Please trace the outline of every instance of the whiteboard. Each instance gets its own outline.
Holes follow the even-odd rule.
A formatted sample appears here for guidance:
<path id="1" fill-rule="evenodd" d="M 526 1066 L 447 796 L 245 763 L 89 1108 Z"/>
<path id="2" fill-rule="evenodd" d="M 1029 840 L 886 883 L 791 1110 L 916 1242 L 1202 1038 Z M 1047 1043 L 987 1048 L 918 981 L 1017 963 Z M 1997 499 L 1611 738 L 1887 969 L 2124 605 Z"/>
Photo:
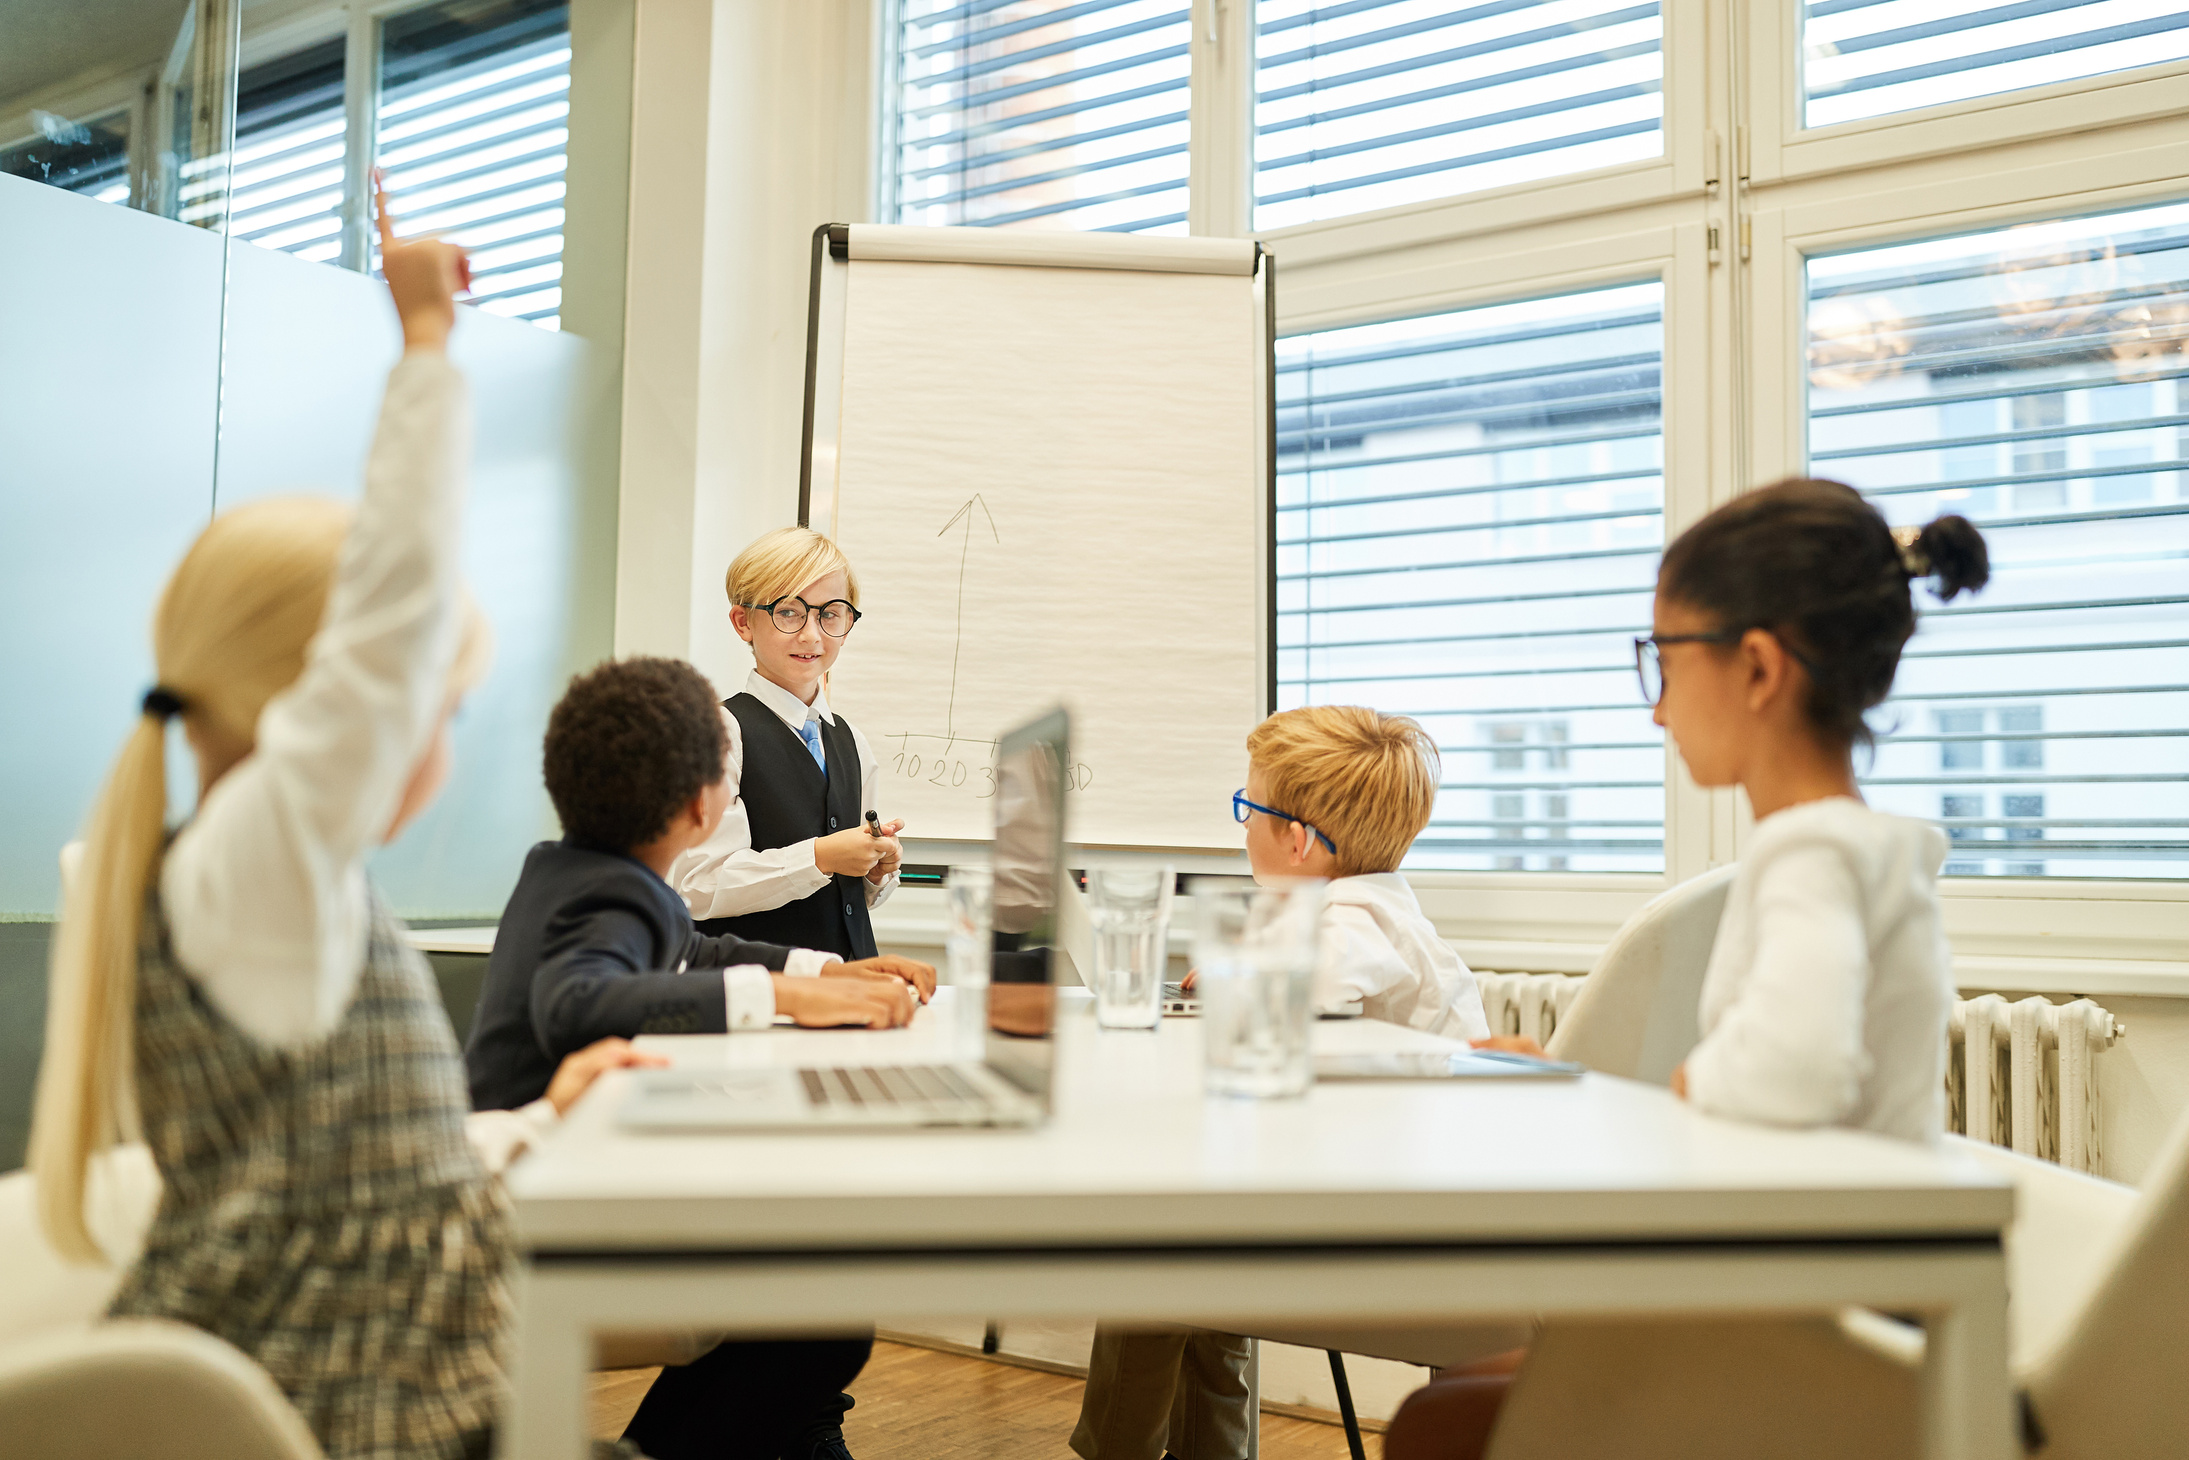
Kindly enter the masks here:
<path id="1" fill-rule="evenodd" d="M 985 840 L 992 830 L 992 747 L 1000 732 L 1060 702 L 1074 711 L 1068 835 L 1081 845 L 1237 852 L 1229 795 L 1245 781 L 1245 736 L 1269 709 L 1272 662 L 1270 263 L 1253 242 L 852 226 L 816 236 L 803 520 L 841 543 L 857 573 L 862 614 L 828 681 L 830 704 L 864 732 L 881 762 L 868 803 L 915 838 Z"/>

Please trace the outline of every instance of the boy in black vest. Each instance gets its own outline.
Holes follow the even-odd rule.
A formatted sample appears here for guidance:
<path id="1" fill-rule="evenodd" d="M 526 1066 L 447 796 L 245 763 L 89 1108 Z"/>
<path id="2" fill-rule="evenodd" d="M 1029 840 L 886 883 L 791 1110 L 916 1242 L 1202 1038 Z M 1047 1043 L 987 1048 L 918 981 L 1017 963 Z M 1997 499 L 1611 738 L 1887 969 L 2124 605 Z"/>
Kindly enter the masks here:
<path id="1" fill-rule="evenodd" d="M 903 823 L 865 821 L 878 762 L 863 735 L 829 709 L 824 680 L 858 618 L 856 581 L 841 550 L 827 538 L 802 527 L 767 533 L 737 556 L 726 575 L 733 629 L 751 646 L 756 666 L 743 691 L 723 704 L 730 803 L 715 836 L 678 859 L 668 876 L 703 931 L 826 950 L 848 959 L 870 959 L 877 950 L 868 911 L 894 890 L 902 849 L 896 835 Z"/>
<path id="2" fill-rule="evenodd" d="M 465 1055 L 475 1109 L 516 1109 L 542 1096 L 560 1058 L 603 1037 L 767 1028 L 780 1012 L 805 1025 L 901 1026 L 933 987 L 932 967 L 895 956 L 845 963 L 830 953 L 701 934 L 662 874 L 679 854 L 711 834 L 730 796 L 722 780 L 726 738 L 709 682 L 681 661 L 642 658 L 606 664 L 574 681 L 551 715 L 545 742 L 545 780 L 566 836 L 533 847 L 500 924 Z M 687 1365 L 664 1368 L 624 1433 L 653 1459 L 849 1460 L 839 1423 L 851 1400 L 840 1392 L 865 1363 L 870 1338 L 724 1343 Z"/>

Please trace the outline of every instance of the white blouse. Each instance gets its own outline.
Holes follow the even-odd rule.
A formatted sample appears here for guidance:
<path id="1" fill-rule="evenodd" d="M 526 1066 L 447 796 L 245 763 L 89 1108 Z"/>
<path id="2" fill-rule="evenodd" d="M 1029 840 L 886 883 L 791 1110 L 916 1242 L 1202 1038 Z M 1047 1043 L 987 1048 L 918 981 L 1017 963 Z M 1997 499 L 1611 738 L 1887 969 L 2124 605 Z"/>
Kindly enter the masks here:
<path id="1" fill-rule="evenodd" d="M 259 717 L 255 749 L 218 779 L 175 839 L 161 868 L 161 895 L 178 963 L 227 1019 L 264 1044 L 294 1048 L 328 1034 L 346 1011 L 363 968 L 367 940 L 366 854 L 379 843 L 442 713 L 460 625 L 459 535 L 471 438 L 468 388 L 460 372 L 438 351 L 407 353 L 390 374 L 355 520 L 343 544 L 326 612 L 298 681 L 271 699 Z M 555 1123 L 553 1106 L 542 1099 L 523 1110 L 473 1113 L 466 1128 L 490 1169 L 500 1169 L 522 1146 Z"/>
<path id="2" fill-rule="evenodd" d="M 1404 876 L 1395 872 L 1338 878 L 1329 883 L 1313 997 L 1319 1010 L 1359 1001 L 1366 1016 L 1456 1039 L 1488 1038 L 1489 1029 L 1480 993 L 1471 971 L 1436 931 Z"/>
<path id="3" fill-rule="evenodd" d="M 678 856 L 666 880 L 684 899 L 695 920 L 728 917 L 769 910 L 805 898 L 827 886 L 831 878 L 816 867 L 813 838 L 770 849 L 755 849 L 741 787 L 743 751 L 741 725 L 726 708 L 721 711 L 728 737 L 725 774 L 732 798 L 715 833 L 706 842 Z M 824 689 L 819 690 L 810 706 L 754 670 L 743 687 L 781 719 L 795 734 L 807 720 L 835 724 Z M 849 726 L 858 757 L 861 787 L 871 808 L 878 761 L 858 727 Z M 878 882 L 868 878 L 865 897 L 870 908 L 881 904 L 898 885 L 898 873 L 892 872 Z"/>
<path id="4" fill-rule="evenodd" d="M 1871 810 L 1853 798 L 1835 797 L 1789 807 L 1760 821 L 1741 858 L 1705 976 L 1700 1005 L 1701 1040 L 1686 1062 L 1688 1097 L 1698 1108 L 1723 1116 L 1784 1126 L 1849 1126 L 1922 1142 L 1935 1141 L 1945 1128 L 1944 1062 L 1953 983 L 1935 884 L 1947 847 L 1943 834 L 1932 825 Z"/>

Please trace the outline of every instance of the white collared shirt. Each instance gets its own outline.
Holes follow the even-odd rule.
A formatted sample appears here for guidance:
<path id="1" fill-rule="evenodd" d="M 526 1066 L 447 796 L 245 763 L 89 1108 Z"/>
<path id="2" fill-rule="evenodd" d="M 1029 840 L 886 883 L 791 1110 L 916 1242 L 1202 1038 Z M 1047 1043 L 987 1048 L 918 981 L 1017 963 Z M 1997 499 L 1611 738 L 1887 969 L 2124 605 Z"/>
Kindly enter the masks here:
<path id="1" fill-rule="evenodd" d="M 1701 1040 L 1685 1062 L 1688 1098 L 1698 1109 L 1737 1119 L 1786 1126 L 1849 1126 L 1921 1142 L 1937 1141 L 1944 1128 L 1946 1035 L 1954 989 L 1935 883 L 1948 846 L 1942 832 L 1928 824 L 1879 812 L 1843 795 L 1791 806 L 1759 821 L 1740 858 L 1699 996 Z"/>
<path id="2" fill-rule="evenodd" d="M 728 737 L 725 773 L 732 798 L 715 833 L 707 842 L 682 854 L 671 867 L 668 882 L 684 899 L 695 920 L 736 916 L 773 909 L 812 895 L 829 884 L 829 876 L 816 867 L 813 838 L 775 849 L 755 849 L 741 787 L 743 752 L 741 726 L 726 708 L 722 712 Z M 779 717 L 795 735 L 809 719 L 829 726 L 837 723 L 821 688 L 810 706 L 754 670 L 743 688 Z M 845 722 L 857 752 L 862 791 L 870 805 L 879 763 L 861 731 Z M 899 876 L 893 871 L 878 883 L 869 879 L 865 887 L 868 907 L 879 906 L 897 886 Z"/>
<path id="3" fill-rule="evenodd" d="M 1366 1016 L 1454 1039 L 1480 1039 L 1490 1035 L 1485 1012 L 1473 974 L 1422 911 L 1413 890 L 1402 874 L 1394 872 L 1338 878 L 1328 883 L 1321 953 L 1313 987 L 1316 1008 L 1328 1010 L 1359 1000 Z"/>

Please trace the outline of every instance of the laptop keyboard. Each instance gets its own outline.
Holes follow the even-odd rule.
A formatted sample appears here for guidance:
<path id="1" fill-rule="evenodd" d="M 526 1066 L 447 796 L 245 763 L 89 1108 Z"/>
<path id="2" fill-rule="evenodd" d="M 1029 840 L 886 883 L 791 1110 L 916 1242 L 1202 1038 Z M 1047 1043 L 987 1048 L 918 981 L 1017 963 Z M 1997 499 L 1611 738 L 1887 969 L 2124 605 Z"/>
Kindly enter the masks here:
<path id="1" fill-rule="evenodd" d="M 871 1108 L 916 1105 L 987 1103 L 985 1093 L 953 1067 L 940 1065 L 802 1069 L 798 1072 L 810 1101 L 818 1107 Z"/>

